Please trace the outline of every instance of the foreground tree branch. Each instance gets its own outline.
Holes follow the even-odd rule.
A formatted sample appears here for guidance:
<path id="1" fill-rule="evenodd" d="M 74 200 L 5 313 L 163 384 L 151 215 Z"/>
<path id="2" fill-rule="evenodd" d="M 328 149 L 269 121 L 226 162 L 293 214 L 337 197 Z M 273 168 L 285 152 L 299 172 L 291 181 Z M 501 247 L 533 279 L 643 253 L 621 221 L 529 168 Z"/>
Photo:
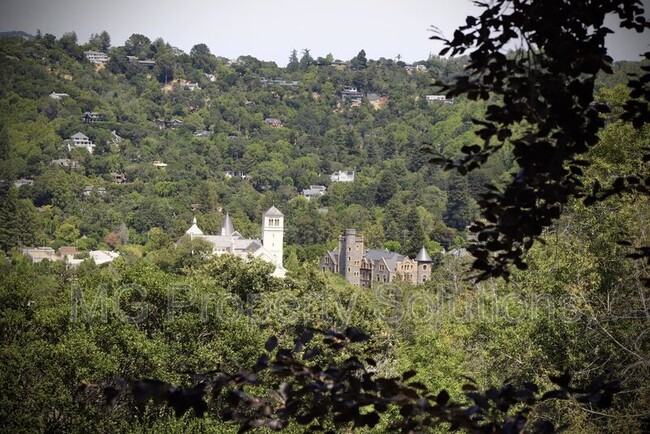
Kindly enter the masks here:
<path id="1" fill-rule="evenodd" d="M 433 392 L 415 379 L 416 371 L 408 371 L 397 377 L 382 377 L 375 372 L 376 362 L 371 358 L 362 359 L 354 348 L 355 343 L 369 341 L 369 336 L 354 328 L 347 328 L 344 332 L 308 330 L 289 348 L 279 348 L 277 338 L 271 337 L 265 344 L 265 351 L 251 369 L 229 374 L 218 372 L 192 374 L 196 382 L 186 387 L 178 387 L 162 381 L 147 379 L 132 381 L 118 380 L 109 384 L 83 383 L 79 388 L 77 396 L 114 406 L 130 401 L 140 410 L 150 402 L 171 407 L 179 418 L 192 409 L 196 417 L 211 416 L 238 424 L 240 433 L 262 426 L 277 431 L 297 424 L 310 431 L 329 431 L 376 426 L 381 423 L 390 431 L 421 432 L 434 427 L 444 426 L 451 430 L 472 433 L 555 433 L 558 428 L 543 418 L 537 405 L 550 400 L 571 400 L 580 405 L 589 405 L 601 409 L 608 408 L 619 389 L 616 381 L 606 381 L 600 377 L 594 379 L 585 387 L 576 387 L 571 382 L 571 375 L 566 374 L 549 378 L 557 387 L 544 393 L 532 381 L 518 385 L 507 383 L 481 391 L 470 377 L 463 387 L 465 398 L 458 401 L 452 399 L 447 391 Z M 315 334 L 323 338 L 318 342 L 313 341 Z M 338 360 L 342 353 L 348 355 L 342 360 Z"/>
<path id="2" fill-rule="evenodd" d="M 586 205 L 626 192 L 650 195 L 650 177 L 644 173 L 616 178 L 606 189 L 597 183 L 590 187 L 583 182 L 584 169 L 591 163 L 584 157 L 598 141 L 598 133 L 605 124 L 601 114 L 609 112 L 607 104 L 594 103 L 594 83 L 598 73 L 612 73 L 612 58 L 606 53 L 605 38 L 612 31 L 604 25 L 605 17 L 612 15 L 618 16 L 622 28 L 643 32 L 650 27 L 645 20 L 642 2 L 638 0 L 587 2 L 577 0 L 527 1 L 498 0 L 493 2 L 474 2 L 484 10 L 479 17 L 467 17 L 466 24 L 455 31 L 452 40 L 437 35 L 430 38 L 443 41 L 445 47 L 440 54 L 459 55 L 469 53 L 468 74 L 444 86 L 448 97 L 464 95 L 473 100 L 498 101 L 488 105 L 484 120 L 473 120 L 479 128 L 476 133 L 483 141 L 483 145 L 464 146 L 464 156 L 457 160 L 434 156 L 430 161 L 464 174 L 481 166 L 507 142 L 511 143 L 519 171 L 503 190 L 490 185 L 479 201 L 484 219 L 474 222 L 470 230 L 478 234 L 478 241 L 469 248 L 475 258 L 473 267 L 481 272 L 480 278 L 509 275 L 509 265 L 526 268 L 523 255 L 560 214 L 563 206 L 574 198 L 583 198 Z M 631 78 L 629 84 L 631 92 L 621 117 L 641 130 L 650 120 L 650 67 L 644 66 L 645 76 Z M 521 38 L 526 42 L 527 49 L 506 55 L 505 51 Z M 647 249 L 636 252 L 633 257 L 650 259 Z"/>

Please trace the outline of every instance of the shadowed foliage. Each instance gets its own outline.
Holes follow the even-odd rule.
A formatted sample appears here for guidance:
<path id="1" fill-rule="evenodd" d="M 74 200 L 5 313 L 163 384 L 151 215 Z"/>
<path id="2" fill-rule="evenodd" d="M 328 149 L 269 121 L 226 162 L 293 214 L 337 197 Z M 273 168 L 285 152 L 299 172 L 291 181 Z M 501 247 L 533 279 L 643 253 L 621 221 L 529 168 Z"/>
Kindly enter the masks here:
<path id="1" fill-rule="evenodd" d="M 201 417 L 213 410 L 217 418 L 238 424 L 240 433 L 262 427 L 279 431 L 295 423 L 310 431 L 336 432 L 342 430 L 377 426 L 383 418 L 390 419 L 385 428 L 392 432 L 419 432 L 435 427 L 446 427 L 451 431 L 462 431 L 472 433 L 559 433 L 558 427 L 543 418 L 542 402 L 556 400 L 569 400 L 599 408 L 609 408 L 614 394 L 619 391 L 618 384 L 595 377 L 586 387 L 576 387 L 567 373 L 549 378 L 557 387 L 544 393 L 532 381 L 517 385 L 506 382 L 501 386 L 480 390 L 472 378 L 467 377 L 468 384 L 463 385 L 464 399 L 455 402 L 444 389 L 436 393 L 412 378 L 418 373 L 411 369 L 396 377 L 383 377 L 376 374 L 376 362 L 371 358 L 364 358 L 352 348 L 355 343 L 367 341 L 371 338 L 358 329 L 349 327 L 343 333 L 311 329 L 307 331 L 288 348 L 280 347 L 277 337 L 270 337 L 265 344 L 265 352 L 251 369 L 230 374 L 219 372 L 199 374 L 191 373 L 195 384 L 179 387 L 162 381 L 146 379 L 130 382 L 121 379 L 107 384 L 83 383 L 77 392 L 86 399 L 132 408 L 127 402 L 134 402 L 136 411 L 142 411 L 148 402 L 171 406 L 178 418 L 193 409 L 195 416 Z M 316 334 L 323 338 L 318 342 L 311 342 Z M 347 354 L 343 360 L 338 360 L 341 353 Z"/>
<path id="2" fill-rule="evenodd" d="M 582 174 L 589 162 L 584 156 L 598 141 L 598 132 L 606 125 L 601 114 L 609 112 L 609 106 L 594 101 L 594 86 L 598 73 L 612 74 L 612 58 L 606 53 L 605 38 L 611 31 L 604 24 L 606 16 L 614 15 L 620 19 L 620 27 L 642 32 L 650 26 L 645 20 L 642 2 L 634 0 L 587 2 L 577 0 L 515 1 L 498 0 L 493 2 L 474 2 L 484 10 L 479 17 L 467 16 L 466 24 L 455 31 L 452 40 L 437 35 L 430 38 L 444 41 L 445 47 L 440 54 L 463 55 L 470 52 L 465 75 L 444 87 L 448 97 L 466 95 L 469 99 L 489 101 L 484 120 L 473 120 L 483 144 L 463 146 L 461 159 L 448 159 L 435 155 L 430 161 L 465 174 L 484 165 L 490 156 L 507 144 L 511 145 L 518 171 L 507 185 L 501 188 L 490 185 L 479 201 L 483 218 L 472 225 L 471 230 L 478 234 L 478 241 L 470 249 L 475 258 L 474 268 L 481 271 L 481 278 L 509 275 L 508 266 L 527 268 L 522 256 L 549 226 L 558 218 L 564 205 L 574 198 L 583 198 L 586 206 L 623 191 L 650 195 L 650 177 L 644 173 L 619 177 L 606 189 L 597 184 L 585 185 Z M 621 117 L 640 129 L 649 122 L 650 69 L 645 65 L 643 77 L 631 77 L 629 84 L 632 90 Z M 514 44 L 520 47 L 510 55 L 503 53 Z M 636 256 L 648 258 L 646 250 L 640 250 Z"/>

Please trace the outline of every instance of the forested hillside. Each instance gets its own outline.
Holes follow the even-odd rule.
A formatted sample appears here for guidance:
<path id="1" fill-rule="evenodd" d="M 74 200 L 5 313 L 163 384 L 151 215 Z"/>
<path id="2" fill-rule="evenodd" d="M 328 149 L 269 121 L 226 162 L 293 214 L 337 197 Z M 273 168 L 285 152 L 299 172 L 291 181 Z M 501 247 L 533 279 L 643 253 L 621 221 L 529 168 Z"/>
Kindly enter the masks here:
<path id="1" fill-rule="evenodd" d="M 435 391 L 446 389 L 454 399 L 463 399 L 462 376 L 472 377 L 479 388 L 531 381 L 550 388 L 548 377 L 568 370 L 581 382 L 600 375 L 621 380 L 622 391 L 608 410 L 591 403 L 561 402 L 535 407 L 533 414 L 558 426 L 570 424 L 569 432 L 637 432 L 648 428 L 650 353 L 647 265 L 624 258 L 632 248 L 620 243 L 623 237 L 635 247 L 648 245 L 650 213 L 647 197 L 626 193 L 589 206 L 573 200 L 527 255 L 528 270 L 515 270 L 510 278 L 477 283 L 469 270 L 470 258 L 442 253 L 464 247 L 471 236 L 466 228 L 480 214 L 477 202 L 488 187 L 499 188 L 516 176 L 518 167 L 507 144 L 466 177 L 430 163 L 425 147 L 447 158 L 459 158 L 467 148 L 482 143 L 471 120 L 484 118 L 488 101 L 426 98 L 441 93 L 440 85 L 463 73 L 467 58 L 428 58 L 411 65 L 389 59 L 367 59 L 363 50 L 353 59 L 336 60 L 326 53 L 290 52 L 286 68 L 248 56 L 225 60 L 198 42 L 187 55 L 163 40 L 134 33 L 123 46 L 113 47 L 104 31 L 83 45 L 72 32 L 57 38 L 46 33 L 32 40 L 0 37 L 0 236 L 0 364 L 0 428 L 5 432 L 236 432 L 238 427 L 221 416 L 232 403 L 216 396 L 204 420 L 189 412 L 178 419 L 168 407 L 136 405 L 122 397 L 115 406 L 88 399 L 78 385 L 149 377 L 184 386 L 198 381 L 191 373 L 230 372 L 253 367 L 271 334 L 291 342 L 310 327 L 328 329 L 359 328 L 373 337 L 356 351 L 377 361 L 375 371 L 387 378 L 415 368 L 418 381 Z M 436 262 L 431 280 L 419 287 L 397 282 L 372 291 L 354 287 L 338 276 L 317 271 L 316 263 L 326 250 L 334 248 L 344 228 L 356 228 L 368 247 L 393 250 L 414 257 L 424 245 Z M 580 176 L 606 186 L 614 176 L 648 172 L 641 153 L 650 141 L 649 127 L 635 128 L 617 119 L 629 92 L 626 73 L 640 70 L 640 62 L 623 62 L 599 79 L 595 100 L 612 108 L 598 142 L 586 155 L 591 165 Z M 227 211 L 241 235 L 259 239 L 262 213 L 274 204 L 285 214 L 285 280 L 274 279 L 269 264 L 232 257 L 205 258 L 202 243 L 181 238 L 195 217 L 204 233 L 217 234 Z M 29 264 L 19 247 L 73 245 L 80 252 L 107 248 L 121 252 L 121 258 L 100 267 L 88 260 L 75 269 L 62 262 Z M 80 131 L 95 144 L 93 152 L 69 146 L 71 137 Z M 86 49 L 106 52 L 111 60 L 98 66 L 83 56 Z M 396 409 L 369 431 L 390 431 L 390 423 L 402 417 Z M 307 200 L 301 193 L 312 185 L 327 186 L 325 195 Z M 331 182 L 331 173 L 354 170 L 354 182 Z M 347 349 L 338 355 L 340 361 L 351 355 Z"/>
<path id="2" fill-rule="evenodd" d="M 23 245 L 71 242 L 56 235 L 61 225 L 73 225 L 85 248 L 98 246 L 125 225 L 129 233 L 121 241 L 141 246 L 147 242 L 149 231 L 159 229 L 176 241 L 190 225 L 194 203 L 199 226 L 209 234 L 219 229 L 224 209 L 234 216 L 236 228 L 246 236 L 258 236 L 261 213 L 273 203 L 287 215 L 287 244 L 314 249 L 336 239 L 345 227 L 357 227 L 371 247 L 382 247 L 386 241 L 397 242 L 403 251 L 413 235 L 416 249 L 430 240 L 432 254 L 439 250 L 435 242 L 447 247 L 459 243 L 455 238 L 476 215 L 474 200 L 485 182 L 497 183 L 512 166 L 505 152 L 487 168 L 463 179 L 426 164 L 427 156 L 418 150 L 429 145 L 452 157 L 464 146 L 476 143 L 470 118 L 481 116 L 482 105 L 457 98 L 452 104 L 426 101 L 426 95 L 436 94 L 435 82 L 462 73 L 463 59 L 449 60 L 434 58 L 420 62 L 427 71 L 407 71 L 403 63 L 384 59 L 367 61 L 363 53 L 340 67 L 313 59 L 306 50 L 298 61 L 285 68 L 247 56 L 231 61 L 213 56 L 202 43 L 196 46 L 189 55 L 178 53 L 166 42 L 134 34 L 123 46 L 110 49 L 110 62 L 98 67 L 84 58 L 83 49 L 96 48 L 89 44 L 80 47 L 69 34 L 55 41 L 48 34 L 34 41 L 2 39 L 2 95 L 3 178 L 11 181 L 25 177 L 34 178 L 34 186 L 21 188 L 19 195 L 43 210 L 39 222 L 41 230 L 2 241 L 3 248 L 13 247 L 20 238 Z M 96 144 L 93 155 L 78 149 L 68 152 L 62 142 L 79 131 Z M 313 184 L 328 186 L 328 193 L 318 201 L 295 199 Z M 339 170 L 356 172 L 354 184 L 330 183 L 330 175 Z M 106 196 L 83 198 L 83 188 L 90 185 L 107 187 Z M 346 87 L 354 87 L 364 96 L 359 106 L 341 96 Z M 65 158 L 76 161 L 75 170 L 51 166 L 50 161 Z M 128 60 L 126 56 L 155 60 L 153 69 Z M 225 171 L 243 172 L 247 179 L 226 178 Z M 99 120 L 86 124 L 85 112 L 98 113 Z M 110 173 L 124 174 L 126 182 L 118 185 Z M 169 164 L 164 172 L 153 166 L 154 160 Z M 264 122 L 268 117 L 281 120 L 278 128 Z M 48 97 L 52 92 L 69 94 L 59 99 Z M 190 91 L 186 83 L 198 83 L 198 87 Z M 314 258 L 301 250 L 301 258 Z M 415 233 L 416 222 L 424 229 Z"/>

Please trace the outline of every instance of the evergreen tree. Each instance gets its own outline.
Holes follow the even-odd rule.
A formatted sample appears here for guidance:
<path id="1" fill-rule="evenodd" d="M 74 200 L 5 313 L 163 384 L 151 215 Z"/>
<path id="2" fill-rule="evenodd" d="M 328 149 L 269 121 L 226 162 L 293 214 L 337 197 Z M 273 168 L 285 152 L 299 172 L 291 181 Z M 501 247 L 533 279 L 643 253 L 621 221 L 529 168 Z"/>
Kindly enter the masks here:
<path id="1" fill-rule="evenodd" d="M 365 50 L 362 49 L 358 54 L 358 55 L 351 59 L 350 62 L 350 68 L 354 70 L 359 70 L 367 68 L 367 60 Z"/>
<path id="2" fill-rule="evenodd" d="M 34 245 L 38 237 L 39 227 L 38 217 L 31 202 L 19 199 L 16 188 L 10 185 L 0 185 L 0 249 L 6 251 L 13 247 L 26 246 Z"/>
<path id="3" fill-rule="evenodd" d="M 297 51 L 296 49 L 293 49 L 291 53 L 289 58 L 289 62 L 287 65 L 287 71 L 292 72 L 297 71 L 300 67 L 300 63 L 298 58 Z"/>
<path id="4" fill-rule="evenodd" d="M 404 247 L 404 253 L 412 259 L 415 259 L 420 250 L 428 241 L 426 237 L 422 222 L 420 216 L 416 207 L 412 207 L 406 218 L 406 228 L 409 232 L 408 238 L 405 246 Z"/>
<path id="5" fill-rule="evenodd" d="M 396 177 L 392 170 L 384 170 L 380 174 L 376 192 L 376 203 L 379 205 L 385 205 L 393 196 L 398 190 L 397 178 Z"/>
<path id="6" fill-rule="evenodd" d="M 314 59 L 311 57 L 309 49 L 303 49 L 302 54 L 303 52 L 302 56 L 299 61 L 301 70 L 307 70 L 310 66 L 314 64 Z"/>
<path id="7" fill-rule="evenodd" d="M 475 201 L 471 196 L 468 182 L 466 177 L 459 176 L 453 173 L 449 179 L 449 183 L 447 193 L 447 206 L 443 220 L 448 226 L 460 230 L 464 230 L 477 215 L 477 206 Z"/>

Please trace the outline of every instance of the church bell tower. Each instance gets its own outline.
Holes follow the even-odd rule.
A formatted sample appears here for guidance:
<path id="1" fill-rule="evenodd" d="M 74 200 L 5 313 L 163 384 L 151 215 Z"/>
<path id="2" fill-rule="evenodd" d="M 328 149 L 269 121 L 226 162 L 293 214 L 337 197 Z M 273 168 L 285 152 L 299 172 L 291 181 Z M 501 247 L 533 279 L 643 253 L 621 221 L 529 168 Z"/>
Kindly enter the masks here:
<path id="1" fill-rule="evenodd" d="M 276 267 L 283 268 L 283 247 L 284 225 L 284 215 L 274 206 L 273 206 L 263 214 L 262 236 L 263 234 L 262 240 L 264 248 L 273 256 Z"/>

